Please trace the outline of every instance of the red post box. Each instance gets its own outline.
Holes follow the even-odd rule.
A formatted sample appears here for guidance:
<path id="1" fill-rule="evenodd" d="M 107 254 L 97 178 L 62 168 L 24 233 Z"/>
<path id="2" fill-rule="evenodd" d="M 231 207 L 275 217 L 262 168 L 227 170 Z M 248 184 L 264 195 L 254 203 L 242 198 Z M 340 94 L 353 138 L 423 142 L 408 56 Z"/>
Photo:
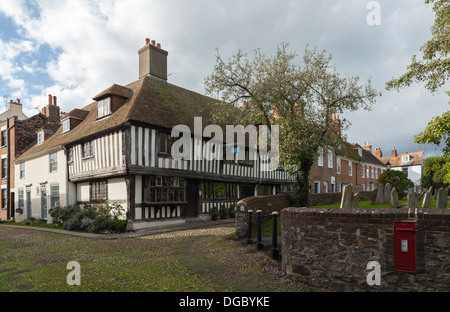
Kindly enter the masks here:
<path id="1" fill-rule="evenodd" d="M 394 222 L 394 248 L 395 270 L 398 271 L 409 272 L 416 273 L 416 253 L 415 246 L 416 248 L 415 239 L 415 222 Z"/>

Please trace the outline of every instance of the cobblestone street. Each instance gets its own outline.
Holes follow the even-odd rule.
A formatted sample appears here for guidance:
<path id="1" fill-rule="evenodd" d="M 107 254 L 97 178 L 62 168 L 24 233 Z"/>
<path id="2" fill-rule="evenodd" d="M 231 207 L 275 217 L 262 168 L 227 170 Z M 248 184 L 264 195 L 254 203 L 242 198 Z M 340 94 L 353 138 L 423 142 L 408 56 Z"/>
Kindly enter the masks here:
<path id="1" fill-rule="evenodd" d="M 275 261 L 262 252 L 257 252 L 254 246 L 248 246 L 234 239 L 232 223 L 215 226 L 141 236 L 110 239 L 100 239 L 67 235 L 38 230 L 0 226 L 0 291 L 51 291 L 65 292 L 82 291 L 139 291 L 180 292 L 185 291 L 220 292 L 224 291 L 243 292 L 292 292 L 308 290 L 302 285 L 295 284 L 285 277 L 280 268 L 280 262 Z M 71 271 L 65 267 L 71 261 L 76 261 L 80 264 L 81 282 L 79 286 L 67 285 L 67 275 Z"/>

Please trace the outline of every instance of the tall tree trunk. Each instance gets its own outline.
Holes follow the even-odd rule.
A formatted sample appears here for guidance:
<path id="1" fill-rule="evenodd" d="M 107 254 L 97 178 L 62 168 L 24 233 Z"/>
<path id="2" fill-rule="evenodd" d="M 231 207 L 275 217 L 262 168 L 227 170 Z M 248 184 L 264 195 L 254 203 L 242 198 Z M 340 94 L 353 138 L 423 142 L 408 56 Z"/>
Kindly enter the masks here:
<path id="1" fill-rule="evenodd" d="M 298 189 L 295 198 L 295 205 L 299 207 L 310 207 L 310 188 L 309 175 L 311 168 L 315 161 L 315 157 L 309 157 L 305 156 L 302 160 L 299 167 L 301 172 L 297 176 L 297 181 Z"/>

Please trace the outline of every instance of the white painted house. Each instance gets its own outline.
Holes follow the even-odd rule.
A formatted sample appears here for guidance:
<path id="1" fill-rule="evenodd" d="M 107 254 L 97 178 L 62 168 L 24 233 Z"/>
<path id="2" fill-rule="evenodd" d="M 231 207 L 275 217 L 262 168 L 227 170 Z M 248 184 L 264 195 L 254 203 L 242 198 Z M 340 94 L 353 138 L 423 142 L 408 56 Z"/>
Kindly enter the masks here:
<path id="1" fill-rule="evenodd" d="M 409 179 L 414 183 L 414 187 L 416 191 L 421 191 L 421 180 L 423 173 L 423 161 L 424 153 L 423 151 L 415 152 L 408 152 L 403 154 L 399 154 L 394 146 L 391 152 L 391 156 L 383 156 L 381 151 L 378 147 L 375 152 L 375 156 L 381 160 L 385 165 L 389 162 L 391 170 L 396 170 L 401 171 L 407 174 Z"/>

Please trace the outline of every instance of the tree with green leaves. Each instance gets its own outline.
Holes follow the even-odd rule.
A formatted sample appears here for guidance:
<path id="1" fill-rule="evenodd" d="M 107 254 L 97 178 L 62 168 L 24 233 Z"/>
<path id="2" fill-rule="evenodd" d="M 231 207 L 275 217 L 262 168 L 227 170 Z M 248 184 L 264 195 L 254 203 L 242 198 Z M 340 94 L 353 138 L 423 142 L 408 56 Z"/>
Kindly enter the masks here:
<path id="1" fill-rule="evenodd" d="M 397 170 L 385 170 L 379 177 L 377 184 L 385 185 L 386 183 L 390 183 L 391 187 L 395 187 L 399 198 L 403 198 L 407 194 L 408 190 L 414 187 L 414 183 L 409 179 L 407 174 L 401 171 Z"/>
<path id="2" fill-rule="evenodd" d="M 425 0 L 425 4 L 433 4 L 433 10 L 435 14 L 435 21 L 431 28 L 432 38 L 425 43 L 421 48 L 422 58 L 418 59 L 416 55 L 413 55 L 411 63 L 407 68 L 406 72 L 398 78 L 394 78 L 386 83 L 386 89 L 399 89 L 403 87 L 408 86 L 416 82 L 425 82 L 425 87 L 433 93 L 445 84 L 450 77 L 450 36 L 449 32 L 450 24 L 450 7 L 449 0 Z"/>
<path id="3" fill-rule="evenodd" d="M 360 84 L 359 77 L 344 78 L 331 63 L 332 55 L 327 55 L 325 51 L 319 52 L 315 49 L 311 50 L 307 46 L 304 53 L 302 66 L 296 62 L 297 54 L 288 50 L 288 44 L 282 43 L 278 47 L 274 57 L 266 58 L 259 50 L 255 51 L 254 58 L 250 59 L 240 50 L 225 62 L 217 52 L 216 64 L 212 74 L 205 79 L 206 93 L 220 96 L 224 102 L 239 106 L 244 99 L 247 104 L 237 114 L 235 110 L 224 109 L 218 112 L 218 118 L 228 118 L 231 113 L 240 124 L 264 124 L 270 129 L 272 125 L 279 125 L 279 158 L 285 170 L 296 176 L 298 187 L 297 205 L 309 206 L 309 176 L 310 170 L 318 155 L 319 148 L 326 147 L 337 148 L 345 138 L 341 136 L 341 129 L 346 129 L 350 124 L 344 119 L 340 119 L 340 126 L 332 117 L 337 114 L 341 114 L 345 111 L 354 111 L 360 109 L 370 110 L 379 93 L 372 88 L 370 80 L 365 84 Z"/>
<path id="4" fill-rule="evenodd" d="M 449 161 L 447 157 L 443 156 L 437 156 L 433 157 L 429 157 L 424 160 L 423 174 L 421 180 L 421 184 L 426 188 L 432 187 L 436 190 L 440 188 L 448 185 L 448 182 L 445 182 L 445 177 L 447 174 L 447 170 L 445 166 Z"/>
<path id="5" fill-rule="evenodd" d="M 407 72 L 402 75 L 398 78 L 394 78 L 390 81 L 386 83 L 386 90 L 398 89 L 409 86 L 413 83 L 421 82 L 425 82 L 425 86 L 430 92 L 434 93 L 448 81 L 450 77 L 450 0 L 425 0 L 425 4 L 432 4 L 435 15 L 434 23 L 431 28 L 432 38 L 421 47 L 422 59 L 418 60 L 415 54 L 413 55 L 411 64 L 407 67 Z M 421 133 L 415 136 L 414 142 L 421 144 L 434 144 L 439 146 L 443 141 L 445 145 L 443 149 L 444 154 L 447 158 L 447 162 L 443 164 L 443 169 L 448 173 L 442 178 L 449 183 L 450 183 L 450 151 L 450 110 L 439 116 L 434 117 L 428 124 L 425 130 Z M 450 92 L 446 92 L 450 97 Z"/>

